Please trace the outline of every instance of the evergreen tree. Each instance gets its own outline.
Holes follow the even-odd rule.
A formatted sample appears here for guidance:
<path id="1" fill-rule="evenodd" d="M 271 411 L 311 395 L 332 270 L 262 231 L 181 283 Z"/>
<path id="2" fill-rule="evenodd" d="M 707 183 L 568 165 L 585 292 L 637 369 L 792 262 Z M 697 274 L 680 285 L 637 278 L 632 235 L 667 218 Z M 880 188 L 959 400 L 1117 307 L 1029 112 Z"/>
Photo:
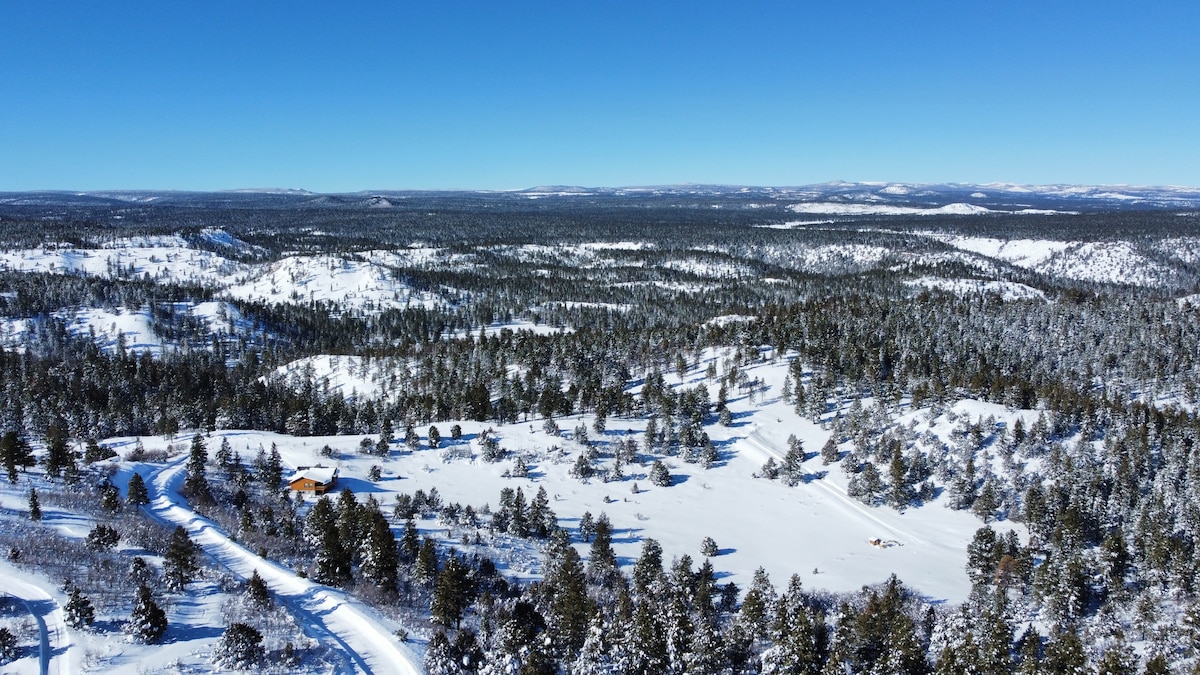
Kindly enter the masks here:
<path id="1" fill-rule="evenodd" d="M 619 564 L 612 546 L 612 529 L 611 524 L 606 514 L 602 512 L 595 522 L 595 533 L 591 545 L 588 558 L 587 576 L 589 581 L 605 588 L 613 588 L 622 578 L 619 571 Z"/>
<path id="2" fill-rule="evenodd" d="M 141 474 L 134 472 L 130 478 L 127 489 L 127 497 L 126 502 L 135 507 L 149 504 L 150 502 L 147 487 Z"/>
<path id="3" fill-rule="evenodd" d="M 571 657 L 582 647 L 593 608 L 589 599 L 583 565 L 579 554 L 569 541 L 565 532 L 559 529 L 549 548 L 546 577 L 543 586 L 552 593 L 548 618 L 558 647 Z"/>
<path id="4" fill-rule="evenodd" d="M 95 611 L 93 605 L 77 586 L 72 586 L 68 601 L 64 607 L 65 620 L 71 628 L 78 630 L 91 625 L 95 619 Z"/>
<path id="5" fill-rule="evenodd" d="M 424 584 L 432 584 L 438 578 L 439 566 L 434 540 L 426 536 L 422 541 L 416 560 L 414 568 L 414 575 L 418 581 Z"/>
<path id="6" fill-rule="evenodd" d="M 168 589 L 177 592 L 182 590 L 188 583 L 192 582 L 199 571 L 199 565 L 197 559 L 197 546 L 192 540 L 183 526 L 177 526 L 173 532 L 170 544 L 164 556 L 163 567 L 163 579 Z"/>
<path id="7" fill-rule="evenodd" d="M 267 457 L 260 477 L 263 484 L 270 493 L 278 489 L 283 480 L 283 468 L 281 456 L 275 443 L 272 443 L 271 449 Z"/>
<path id="8" fill-rule="evenodd" d="M 580 538 L 584 543 L 589 543 L 595 534 L 595 530 L 596 524 L 590 511 L 585 511 L 580 518 L 578 526 L 578 530 Z"/>
<path id="9" fill-rule="evenodd" d="M 232 478 L 233 463 L 233 453 L 231 445 L 227 437 L 223 437 L 214 458 L 218 466 L 227 478 Z"/>
<path id="10" fill-rule="evenodd" d="M 1075 631 L 1068 630 L 1057 632 L 1050 637 L 1045 648 L 1045 655 L 1040 665 L 1041 673 L 1045 675 L 1090 675 L 1090 670 L 1087 666 L 1087 659 L 1082 642 Z"/>
<path id="11" fill-rule="evenodd" d="M 644 598 L 648 596 L 655 583 L 663 577 L 662 556 L 662 547 L 654 538 L 643 539 L 641 553 L 633 568 L 633 582 L 639 598 Z"/>
<path id="12" fill-rule="evenodd" d="M 58 478 L 65 476 L 69 478 L 75 475 L 77 471 L 74 453 L 70 450 L 65 425 L 60 423 L 54 423 L 47 429 L 46 438 L 46 455 L 44 460 L 46 473 L 49 477 Z"/>
<path id="13" fill-rule="evenodd" d="M 99 551 L 109 551 L 116 547 L 120 540 L 121 536 L 117 530 L 105 524 L 97 524 L 89 533 L 85 540 L 85 544 L 90 550 Z"/>
<path id="14" fill-rule="evenodd" d="M 31 488 L 28 495 L 29 518 L 33 521 L 40 521 L 42 518 L 42 511 L 40 507 L 40 502 L 38 494 L 35 488 Z"/>
<path id="15" fill-rule="evenodd" d="M 452 553 L 447 559 L 442 571 L 438 574 L 432 601 L 431 611 L 433 622 L 446 627 L 459 628 L 463 614 L 470 604 L 474 593 L 468 566 Z"/>
<path id="16" fill-rule="evenodd" d="M 269 609 L 272 603 L 270 591 L 264 579 L 254 570 L 249 580 L 247 581 L 245 593 L 247 601 L 250 606 L 260 610 L 265 610 Z"/>
<path id="17" fill-rule="evenodd" d="M 463 672 L 460 663 L 454 656 L 449 639 L 443 630 L 438 630 L 429 641 L 423 661 L 424 669 L 428 675 L 457 675 Z"/>
<path id="18" fill-rule="evenodd" d="M 672 481 L 669 471 L 664 463 L 660 460 L 655 460 L 652 464 L 649 473 L 649 479 L 652 484 L 661 487 L 669 487 Z"/>
<path id="19" fill-rule="evenodd" d="M 629 636 L 632 667 L 628 672 L 645 673 L 667 673 L 669 664 L 668 647 L 665 628 L 659 618 L 659 614 L 653 602 L 642 601 L 637 603 Z"/>
<path id="20" fill-rule="evenodd" d="M 199 434 L 195 434 L 192 439 L 189 456 L 186 466 L 186 473 L 182 493 L 187 498 L 194 504 L 200 506 L 207 506 L 213 504 L 214 500 L 206 477 L 206 468 L 208 456 L 203 437 Z"/>
<path id="21" fill-rule="evenodd" d="M 820 453 L 823 465 L 828 465 L 839 460 L 840 454 L 835 438 L 831 436 L 822 447 Z"/>
<path id="22" fill-rule="evenodd" d="M 238 669 L 249 669 L 255 667 L 262 661 L 264 654 L 262 643 L 263 637 L 260 631 L 245 623 L 235 622 L 228 626 L 213 649 L 213 663 L 227 668 Z"/>
<path id="23" fill-rule="evenodd" d="M 418 531 L 412 518 L 411 517 L 406 520 L 404 529 L 399 546 L 401 556 L 404 562 L 411 564 L 415 562 L 420 551 L 421 543 Z"/>
<path id="24" fill-rule="evenodd" d="M 361 571 L 363 577 L 390 595 L 395 592 L 397 586 L 399 563 L 397 544 L 387 520 L 377 508 L 368 511 L 369 523 L 366 536 L 363 538 Z"/>
<path id="25" fill-rule="evenodd" d="M 0 461 L 3 461 L 9 483 L 16 483 L 18 479 L 18 467 L 23 468 L 32 466 L 35 462 L 31 449 L 27 441 L 20 437 L 16 431 L 6 431 L 0 439 Z"/>
<path id="26" fill-rule="evenodd" d="M 781 467 L 781 472 L 787 485 L 795 487 L 804 477 L 803 463 L 805 456 L 802 442 L 793 434 L 787 438 L 788 448 Z"/>
<path id="27" fill-rule="evenodd" d="M 328 495 L 323 495 L 313 506 L 305 518 L 304 531 L 305 542 L 317 552 L 312 575 L 313 579 L 321 583 L 340 586 L 350 582 L 352 562 L 351 555 L 343 543 L 339 528 L 339 514 Z"/>
<path id="28" fill-rule="evenodd" d="M 0 626 L 0 664 L 6 664 L 15 661 L 20 652 L 19 643 L 16 635 L 6 626 Z"/>
<path id="29" fill-rule="evenodd" d="M 145 643 L 157 642 L 164 634 L 168 625 L 166 614 L 154 601 L 151 590 L 148 586 L 141 584 L 138 589 L 136 597 L 130 617 L 123 630 L 135 640 Z"/>
<path id="30" fill-rule="evenodd" d="M 123 506 L 119 489 L 106 477 L 103 481 L 100 486 L 101 507 L 110 514 L 114 514 L 121 510 Z"/>

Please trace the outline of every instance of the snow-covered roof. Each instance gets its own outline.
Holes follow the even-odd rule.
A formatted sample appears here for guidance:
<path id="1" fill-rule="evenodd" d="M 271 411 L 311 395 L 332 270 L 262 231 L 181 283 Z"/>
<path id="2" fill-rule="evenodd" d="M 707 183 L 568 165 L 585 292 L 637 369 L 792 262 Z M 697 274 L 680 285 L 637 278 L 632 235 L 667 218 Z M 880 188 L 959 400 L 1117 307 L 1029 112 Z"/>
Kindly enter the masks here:
<path id="1" fill-rule="evenodd" d="M 334 467 L 328 467 L 317 466 L 313 467 L 300 467 L 288 480 L 289 484 L 301 479 L 308 479 L 318 483 L 329 484 L 337 477 L 338 469 Z"/>

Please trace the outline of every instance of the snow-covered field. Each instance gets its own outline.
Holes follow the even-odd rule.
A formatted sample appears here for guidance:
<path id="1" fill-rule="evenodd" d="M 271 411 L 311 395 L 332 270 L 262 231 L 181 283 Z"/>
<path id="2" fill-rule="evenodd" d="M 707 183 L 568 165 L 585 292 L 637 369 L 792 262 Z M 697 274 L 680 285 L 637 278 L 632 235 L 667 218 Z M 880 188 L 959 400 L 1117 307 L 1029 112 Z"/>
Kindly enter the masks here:
<path id="1" fill-rule="evenodd" d="M 804 464 L 812 479 L 793 487 L 752 476 L 770 456 L 782 460 L 789 435 L 795 434 L 812 454 L 827 441 L 830 432 L 798 416 L 779 396 L 787 361 L 749 365 L 747 375 L 758 378 L 767 389 L 752 401 L 744 395 L 730 401 L 735 421 L 729 428 L 714 424 L 705 426 L 723 459 L 709 470 L 674 457 L 667 459 L 675 483 L 666 489 L 650 485 L 646 466 L 628 466 L 625 479 L 606 483 L 595 478 L 583 483 L 568 473 L 582 447 L 568 438 L 571 428 L 588 425 L 591 440 L 603 449 L 629 435 L 641 443 L 646 420 L 610 418 L 602 436 L 590 430 L 595 418 L 585 415 L 557 419 L 562 435 L 547 436 L 539 420 L 507 425 L 461 421 L 464 443 L 435 451 L 427 448 L 426 427 L 418 429 L 423 445 L 415 452 L 397 450 L 382 463 L 384 480 L 372 484 L 365 478 L 371 465 L 380 463 L 379 458 L 359 453 L 360 436 L 299 438 L 262 432 L 238 431 L 231 439 L 244 456 L 275 444 L 289 465 L 331 464 L 319 451 L 326 444 L 335 450 L 340 471 L 386 506 L 396 493 L 436 488 L 447 502 L 495 507 L 502 487 L 522 487 L 529 495 L 544 487 L 563 526 L 572 529 L 584 512 L 609 514 L 616 530 L 615 552 L 628 564 L 637 557 L 644 537 L 659 539 L 668 558 L 686 554 L 698 560 L 701 539 L 712 536 L 723 551 L 713 562 L 724 578 L 745 587 L 759 565 L 780 581 L 795 572 L 810 586 L 848 592 L 895 574 L 930 598 L 955 602 L 966 598 L 971 587 L 964 571 L 967 543 L 982 523 L 971 513 L 947 509 L 942 499 L 903 512 L 866 506 L 846 495 L 846 477 L 838 464 L 823 466 L 818 458 Z M 963 402 L 954 414 L 1011 421 L 1019 414 L 991 404 Z M 489 428 L 512 455 L 496 464 L 484 461 L 476 439 Z M 919 430 L 947 436 L 952 426 L 945 418 L 928 422 L 913 412 Z M 531 466 L 531 478 L 505 478 L 518 454 Z M 701 384 L 707 359 L 721 360 L 726 355 L 712 353 L 687 377 L 686 386 Z M 441 535 L 448 546 L 457 540 L 445 527 L 426 520 L 421 528 Z M 319 380 L 351 366 L 344 356 L 339 368 L 313 369 Z M 867 543 L 872 537 L 893 540 L 901 545 L 880 549 Z M 449 444 L 448 423 L 438 425 L 444 444 Z"/>

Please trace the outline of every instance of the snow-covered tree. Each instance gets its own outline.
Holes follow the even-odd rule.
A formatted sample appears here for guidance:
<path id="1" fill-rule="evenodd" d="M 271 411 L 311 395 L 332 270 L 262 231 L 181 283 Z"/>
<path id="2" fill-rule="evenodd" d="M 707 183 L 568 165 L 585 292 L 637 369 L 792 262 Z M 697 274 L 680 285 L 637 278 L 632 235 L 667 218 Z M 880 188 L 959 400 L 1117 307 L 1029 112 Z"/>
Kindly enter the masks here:
<path id="1" fill-rule="evenodd" d="M 144 584 L 139 586 L 130 617 L 124 626 L 124 632 L 137 642 L 150 643 L 157 642 L 164 634 L 168 626 L 167 618 L 165 613 L 154 600 L 150 588 Z"/>
<path id="2" fill-rule="evenodd" d="M 264 650 L 262 644 L 263 637 L 260 631 L 245 623 L 236 622 L 229 625 L 223 633 L 213 649 L 212 659 L 215 664 L 228 668 L 237 669 L 247 669 L 252 668 L 260 663 L 264 655 Z"/>
<path id="3" fill-rule="evenodd" d="M 74 629 L 78 630 L 91 625 L 95 619 L 95 611 L 93 605 L 77 586 L 72 585 L 68 600 L 64 607 L 64 614 L 67 624 Z"/>

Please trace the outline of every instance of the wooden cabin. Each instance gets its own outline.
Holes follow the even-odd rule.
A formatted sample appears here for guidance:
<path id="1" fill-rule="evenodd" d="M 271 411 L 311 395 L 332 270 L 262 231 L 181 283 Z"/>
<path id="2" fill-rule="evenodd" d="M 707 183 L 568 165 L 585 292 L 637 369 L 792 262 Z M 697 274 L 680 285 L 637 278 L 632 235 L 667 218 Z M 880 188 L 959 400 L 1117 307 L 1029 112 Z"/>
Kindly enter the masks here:
<path id="1" fill-rule="evenodd" d="M 322 495 L 334 488 L 337 482 L 338 469 L 334 467 L 324 467 L 319 465 L 312 467 L 297 467 L 297 471 L 288 479 L 289 488 L 294 491 L 301 492 L 309 492 L 315 495 Z"/>

